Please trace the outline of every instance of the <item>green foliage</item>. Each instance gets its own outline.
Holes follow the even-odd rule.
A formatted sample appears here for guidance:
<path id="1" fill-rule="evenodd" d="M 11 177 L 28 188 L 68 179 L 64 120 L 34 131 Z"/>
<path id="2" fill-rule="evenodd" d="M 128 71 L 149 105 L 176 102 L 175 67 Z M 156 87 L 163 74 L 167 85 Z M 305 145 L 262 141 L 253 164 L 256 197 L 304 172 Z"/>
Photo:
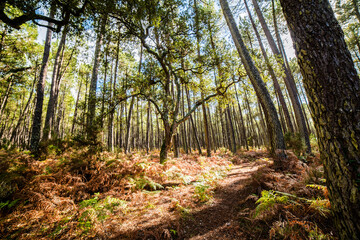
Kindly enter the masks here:
<path id="1" fill-rule="evenodd" d="M 179 212 L 182 218 L 186 218 L 189 217 L 190 213 L 190 208 L 182 206 L 178 200 L 173 198 L 172 200 L 175 202 L 174 208 L 175 206 L 175 210 Z"/>
<path id="2" fill-rule="evenodd" d="M 142 177 L 129 178 L 129 181 L 132 186 L 136 189 L 140 189 L 141 190 L 145 189 L 155 191 L 159 189 L 163 189 L 164 188 L 161 184 L 157 183 L 151 179 L 146 176 L 140 176 Z"/>
<path id="3" fill-rule="evenodd" d="M 195 198 L 202 203 L 207 202 L 213 198 L 213 193 L 214 193 L 211 189 L 209 185 L 206 185 L 202 183 L 197 183 L 194 190 L 194 198 Z"/>
<path id="4" fill-rule="evenodd" d="M 309 200 L 310 204 L 310 208 L 319 214 L 325 217 L 329 216 L 330 212 L 330 203 L 328 199 L 324 199 L 318 198 L 315 200 Z"/>
<path id="5" fill-rule="evenodd" d="M 47 153 L 50 155 L 56 155 L 62 152 L 61 151 L 61 150 L 58 146 L 50 144 L 50 145 L 47 146 Z"/>
<path id="6" fill-rule="evenodd" d="M 288 133 L 284 134 L 284 138 L 286 145 L 286 146 L 288 149 L 292 149 L 294 153 L 298 156 L 300 156 L 303 152 L 305 149 L 305 145 L 300 133 L 296 133 L 286 132 Z"/>
<path id="7" fill-rule="evenodd" d="M 310 137 L 310 143 L 313 150 L 318 151 L 319 151 L 318 142 L 318 141 L 315 135 L 314 134 L 310 134 L 309 139 Z"/>
<path id="8" fill-rule="evenodd" d="M 12 201 L 9 200 L 5 202 L 0 202 L 0 210 L 3 209 L 7 208 L 8 209 L 12 208 L 13 207 L 17 204 L 20 199 L 16 199 Z"/>
<path id="9" fill-rule="evenodd" d="M 96 193 L 94 198 L 83 201 L 79 203 L 80 208 L 87 208 L 80 216 L 78 222 L 79 227 L 86 233 L 92 229 L 94 224 L 99 221 L 101 222 L 108 218 L 110 214 L 113 214 L 117 210 L 121 210 L 122 213 L 125 214 L 127 213 L 127 202 L 119 199 L 108 196 L 104 199 L 100 200 L 98 197 L 100 194 Z"/>
<path id="10" fill-rule="evenodd" d="M 269 191 L 264 190 L 261 193 L 262 196 L 258 199 L 256 203 L 260 204 L 256 207 L 254 217 L 256 217 L 260 214 L 264 213 L 264 212 L 272 210 L 272 209 L 275 205 L 276 204 L 286 204 L 290 201 L 289 200 L 288 196 L 284 196 L 284 195 L 279 196 L 279 194 L 271 190 Z"/>

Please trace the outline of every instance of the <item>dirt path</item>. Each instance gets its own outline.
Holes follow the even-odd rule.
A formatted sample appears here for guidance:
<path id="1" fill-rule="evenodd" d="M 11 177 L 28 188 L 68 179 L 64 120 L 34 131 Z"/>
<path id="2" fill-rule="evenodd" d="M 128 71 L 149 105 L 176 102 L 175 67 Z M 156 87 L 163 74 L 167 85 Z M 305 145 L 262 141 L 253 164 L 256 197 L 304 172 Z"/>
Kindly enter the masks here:
<path id="1" fill-rule="evenodd" d="M 226 178 L 220 182 L 219 186 L 216 190 L 213 201 L 210 205 L 206 205 L 199 211 L 193 213 L 193 218 L 189 221 L 184 222 L 182 225 L 182 238 L 195 240 L 206 239 L 243 239 L 248 238 L 248 234 L 241 231 L 238 221 L 240 210 L 246 209 L 249 205 L 253 205 L 253 201 L 247 201 L 248 196 L 252 194 L 253 186 L 251 186 L 251 175 L 255 173 L 257 170 L 266 165 L 256 165 L 252 163 L 244 163 L 244 164 L 236 166 L 231 170 Z"/>
<path id="2" fill-rule="evenodd" d="M 174 219 L 170 217 L 154 223 L 154 219 L 159 212 L 151 213 L 147 221 L 144 215 L 144 222 L 149 222 L 145 225 L 141 224 L 133 227 L 132 231 L 127 231 L 110 239 L 189 239 L 193 240 L 208 239 L 253 239 L 254 236 L 245 229 L 251 226 L 245 226 L 240 219 L 241 214 L 255 207 L 254 200 L 250 198 L 251 194 L 261 192 L 254 183 L 252 176 L 261 168 L 268 164 L 255 161 L 253 162 L 236 165 L 230 170 L 225 178 L 219 181 L 212 200 L 205 204 L 197 204 L 195 208 L 192 208 L 189 216 Z M 188 189 L 186 187 L 180 190 L 185 194 Z M 256 239 L 262 239 L 261 236 L 256 236 Z M 125 226 L 128 230 L 130 226 Z"/>

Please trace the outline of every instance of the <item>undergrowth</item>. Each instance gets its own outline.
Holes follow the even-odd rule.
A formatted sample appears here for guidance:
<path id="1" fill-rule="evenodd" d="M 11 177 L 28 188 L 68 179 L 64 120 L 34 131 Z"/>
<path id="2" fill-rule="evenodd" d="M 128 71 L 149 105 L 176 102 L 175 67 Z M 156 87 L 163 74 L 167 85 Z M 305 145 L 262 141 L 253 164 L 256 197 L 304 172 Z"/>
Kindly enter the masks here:
<path id="1" fill-rule="evenodd" d="M 172 212 L 177 216 L 184 218 L 191 216 L 191 210 L 196 201 L 205 202 L 210 200 L 219 180 L 223 178 L 232 163 L 219 156 L 208 158 L 196 155 L 191 156 L 185 155 L 180 159 L 170 159 L 164 164 L 159 164 L 159 151 L 154 151 L 143 155 L 136 153 L 129 155 L 118 153 L 99 152 L 88 146 L 81 146 L 69 143 L 62 143 L 61 146 L 50 144 L 46 147 L 42 146 L 45 150 L 36 160 L 27 152 L 13 150 L 9 151 L 1 150 L 0 155 L 0 166 L 1 170 L 0 181 L 2 195 L 0 201 L 0 211 L 3 217 L 0 223 L 0 235 L 12 239 L 39 239 L 43 238 L 58 239 L 86 239 L 98 236 L 108 236 L 122 230 L 122 226 L 133 225 L 148 214 L 149 222 L 153 217 L 152 212 L 159 213 L 161 218 Z M 177 199 L 169 203 L 161 200 L 166 198 Z M 173 231 L 179 231 L 173 229 L 170 235 L 178 235 Z M 185 186 L 188 194 L 184 195 Z M 199 184 L 203 184 L 203 191 Z"/>

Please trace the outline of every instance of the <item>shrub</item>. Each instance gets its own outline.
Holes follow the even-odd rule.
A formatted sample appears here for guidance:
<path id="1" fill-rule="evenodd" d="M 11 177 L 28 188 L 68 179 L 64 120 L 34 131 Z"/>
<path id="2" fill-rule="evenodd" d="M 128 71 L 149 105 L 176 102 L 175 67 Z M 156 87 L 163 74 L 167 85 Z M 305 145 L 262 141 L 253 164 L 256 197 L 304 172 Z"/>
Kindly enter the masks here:
<path id="1" fill-rule="evenodd" d="M 209 201 L 213 196 L 213 191 L 211 190 L 209 185 L 206 185 L 202 183 L 198 183 L 195 187 L 194 196 L 197 200 L 204 203 L 205 202 Z"/>
<path id="2" fill-rule="evenodd" d="M 86 208 L 86 210 L 80 215 L 79 220 L 79 227 L 86 233 L 93 228 L 94 224 L 99 221 L 101 222 L 108 218 L 110 214 L 114 213 L 115 209 L 119 209 L 120 208 L 123 214 L 127 214 L 127 203 L 126 201 L 111 197 L 112 196 L 107 196 L 104 200 L 99 200 L 98 196 L 100 194 L 96 193 L 94 198 L 83 201 L 79 203 L 80 208 Z"/>

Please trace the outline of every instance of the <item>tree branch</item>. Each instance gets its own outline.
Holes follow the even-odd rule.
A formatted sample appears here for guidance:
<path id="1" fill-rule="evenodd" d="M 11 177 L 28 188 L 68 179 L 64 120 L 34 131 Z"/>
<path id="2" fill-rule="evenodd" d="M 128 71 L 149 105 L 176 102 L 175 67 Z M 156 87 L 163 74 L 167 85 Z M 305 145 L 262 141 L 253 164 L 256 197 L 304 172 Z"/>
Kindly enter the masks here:
<path id="1" fill-rule="evenodd" d="M 236 83 L 234 81 L 227 86 L 225 88 L 223 92 L 222 92 L 218 89 L 216 90 L 217 92 L 206 97 L 201 100 L 196 102 L 195 104 L 187 114 L 181 119 L 176 122 L 178 124 L 180 124 L 186 121 L 195 110 L 201 105 L 212 98 L 220 95 L 224 95 L 229 87 L 234 84 Z"/>

